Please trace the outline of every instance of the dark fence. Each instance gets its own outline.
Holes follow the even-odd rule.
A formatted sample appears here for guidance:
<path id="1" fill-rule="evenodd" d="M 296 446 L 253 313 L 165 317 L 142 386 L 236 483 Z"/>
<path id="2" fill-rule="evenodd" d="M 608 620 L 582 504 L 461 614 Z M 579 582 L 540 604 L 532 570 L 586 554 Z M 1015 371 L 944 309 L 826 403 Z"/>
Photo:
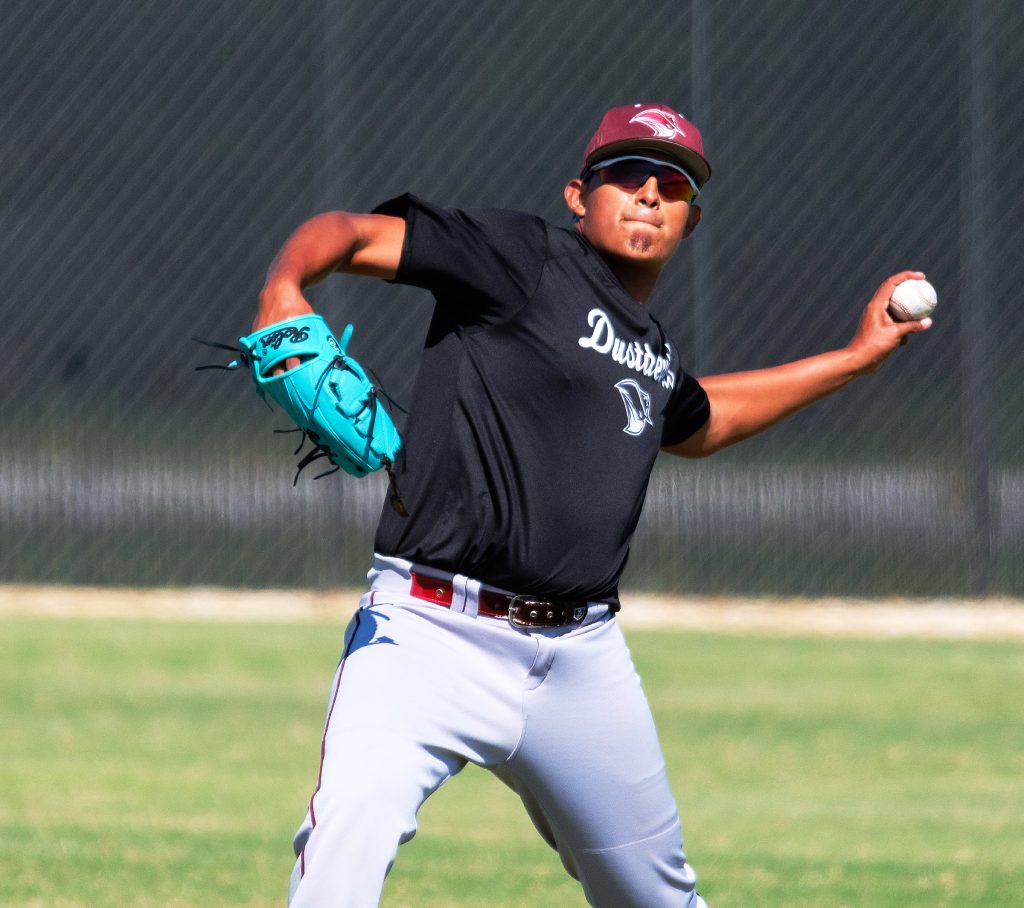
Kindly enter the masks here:
<path id="1" fill-rule="evenodd" d="M 1018 214 L 1024 191 L 1024 6 L 1006 2 L 637 2 L 564 3 L 226 0 L 216 3 L 7 1 L 0 25 L 0 264 L 5 332 L 0 453 L 0 581 L 132 584 L 334 585 L 361 582 L 383 493 L 379 479 L 292 480 L 291 443 L 241 377 L 191 371 L 213 355 L 189 341 L 193 334 L 229 341 L 247 330 L 266 266 L 291 229 L 317 210 L 364 209 L 407 189 L 444 204 L 515 206 L 566 223 L 561 191 L 604 109 L 618 103 L 664 99 L 701 124 L 715 173 L 704 197 L 705 219 L 650 303 L 698 375 L 765 366 L 842 345 L 852 334 L 863 303 L 887 274 L 907 267 L 925 270 L 941 296 L 934 330 L 898 351 L 882 371 L 751 442 L 703 463 L 660 462 L 627 575 L 632 588 L 709 593 L 935 595 L 1024 594 L 1024 377 L 1018 284 L 1024 276 Z M 355 322 L 354 348 L 398 398 L 407 400 L 430 307 L 425 294 L 340 276 L 314 290 L 316 303 L 335 326 Z"/>

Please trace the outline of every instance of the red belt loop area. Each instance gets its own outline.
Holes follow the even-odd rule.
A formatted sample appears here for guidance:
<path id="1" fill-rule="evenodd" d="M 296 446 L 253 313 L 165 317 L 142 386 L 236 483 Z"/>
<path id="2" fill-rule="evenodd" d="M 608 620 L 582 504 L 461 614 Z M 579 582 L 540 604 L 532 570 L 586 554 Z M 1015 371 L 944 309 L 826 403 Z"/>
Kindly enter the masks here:
<path id="1" fill-rule="evenodd" d="M 451 607 L 453 596 L 453 584 L 449 581 L 427 577 L 414 571 L 411 575 L 410 595 L 429 602 L 447 607 Z"/>
<path id="2" fill-rule="evenodd" d="M 503 618 L 515 627 L 526 628 L 554 628 L 578 625 L 585 621 L 589 608 L 589 602 L 581 600 L 553 601 L 534 599 L 524 595 L 511 595 L 481 588 L 478 597 L 478 615 Z M 413 570 L 411 574 L 410 595 L 428 602 L 450 608 L 453 600 L 453 581 L 430 576 Z M 608 603 L 610 611 L 617 611 L 617 603 Z"/>

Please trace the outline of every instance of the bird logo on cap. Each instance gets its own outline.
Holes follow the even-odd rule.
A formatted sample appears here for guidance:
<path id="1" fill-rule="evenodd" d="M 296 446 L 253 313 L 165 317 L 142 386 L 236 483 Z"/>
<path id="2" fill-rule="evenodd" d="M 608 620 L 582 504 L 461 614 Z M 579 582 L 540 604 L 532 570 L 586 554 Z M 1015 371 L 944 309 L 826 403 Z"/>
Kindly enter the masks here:
<path id="1" fill-rule="evenodd" d="M 656 108 L 648 108 L 637 113 L 630 119 L 630 123 L 641 123 L 651 129 L 654 136 L 661 139 L 671 140 L 678 136 L 685 138 L 685 132 L 679 125 L 674 115 L 666 111 Z"/>

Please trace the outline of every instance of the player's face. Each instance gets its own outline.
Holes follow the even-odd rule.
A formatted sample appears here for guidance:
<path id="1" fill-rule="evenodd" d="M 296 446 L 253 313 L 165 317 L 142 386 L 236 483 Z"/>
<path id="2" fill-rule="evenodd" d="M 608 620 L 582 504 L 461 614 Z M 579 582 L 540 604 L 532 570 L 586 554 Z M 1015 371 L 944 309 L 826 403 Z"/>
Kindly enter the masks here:
<path id="1" fill-rule="evenodd" d="M 566 201 L 579 219 L 577 227 L 598 250 L 615 260 L 625 261 L 632 265 L 660 270 L 673 255 L 680 241 L 691 232 L 699 219 L 700 209 L 692 203 L 692 189 L 683 175 L 673 170 L 642 162 L 625 161 L 620 164 L 597 171 L 584 181 L 574 179 L 566 188 Z"/>

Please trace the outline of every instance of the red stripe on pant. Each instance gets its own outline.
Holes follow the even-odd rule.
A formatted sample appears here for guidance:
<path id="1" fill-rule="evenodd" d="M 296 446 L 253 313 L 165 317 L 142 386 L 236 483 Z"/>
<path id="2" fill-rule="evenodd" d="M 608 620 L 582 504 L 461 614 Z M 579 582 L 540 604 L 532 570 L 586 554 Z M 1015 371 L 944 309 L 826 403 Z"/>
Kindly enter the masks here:
<path id="1" fill-rule="evenodd" d="M 343 653 L 333 694 L 325 723 L 321 746 L 321 754 L 317 782 L 313 793 L 310 798 L 309 809 L 311 824 L 311 833 L 316 825 L 316 819 L 314 801 L 321 788 L 324 762 L 326 751 L 326 739 L 331 719 L 337 701 L 345 666 L 358 633 L 361 616 L 357 610 L 352 635 Z M 305 875 L 305 852 L 309 837 L 308 836 L 299 855 L 300 865 L 300 874 Z M 373 594 L 371 594 L 371 606 L 373 602 Z"/>

